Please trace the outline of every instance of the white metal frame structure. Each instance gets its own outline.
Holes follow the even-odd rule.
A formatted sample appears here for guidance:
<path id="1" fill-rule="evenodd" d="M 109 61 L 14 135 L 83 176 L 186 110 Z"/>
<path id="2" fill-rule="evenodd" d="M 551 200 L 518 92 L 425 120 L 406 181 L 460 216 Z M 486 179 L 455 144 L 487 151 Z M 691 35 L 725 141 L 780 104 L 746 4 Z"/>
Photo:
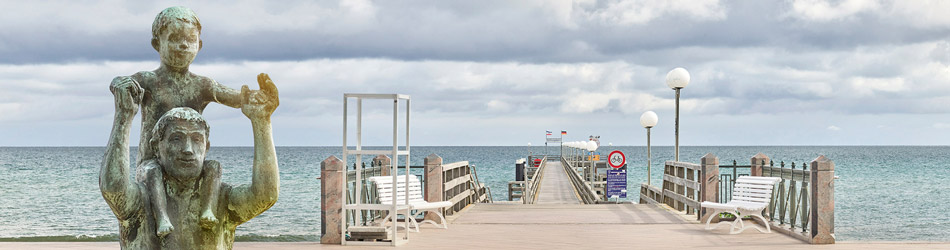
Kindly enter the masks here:
<path id="1" fill-rule="evenodd" d="M 399 156 L 405 156 L 405 166 L 406 180 L 407 184 L 410 162 L 409 126 L 410 122 L 410 96 L 401 94 L 366 94 L 344 93 L 343 142 L 343 156 L 342 161 L 346 169 L 348 156 L 354 155 L 356 168 L 355 203 L 345 205 L 340 218 L 346 218 L 347 211 L 352 211 L 357 215 L 366 210 L 372 210 L 389 211 L 390 215 L 404 214 L 397 211 L 408 210 L 412 207 L 408 202 L 408 186 L 403 187 L 405 191 L 400 194 L 406 194 L 406 199 L 393 199 L 391 204 L 361 204 L 362 186 L 363 179 L 362 172 L 362 155 L 390 155 L 392 160 L 390 165 L 393 189 L 395 190 L 397 181 Z M 362 150 L 362 103 L 363 99 L 372 99 L 393 100 L 392 150 Z M 392 242 L 367 242 L 342 240 L 342 245 L 387 245 L 398 246 L 408 242 L 409 228 L 409 217 L 403 226 L 405 234 L 399 238 L 397 223 L 397 216 L 389 216 L 392 226 L 390 238 Z M 351 98 L 355 99 L 357 104 L 356 137 L 356 145 L 352 150 L 348 145 L 348 102 Z M 405 101 L 405 143 L 401 151 L 398 144 L 398 124 L 399 118 L 398 114 L 400 101 Z M 349 234 L 347 222 L 341 223 L 341 231 L 344 235 Z M 347 189 L 347 171 L 343 171 L 343 190 Z M 341 200 L 346 201 L 346 192 L 342 192 Z M 357 223 L 364 219 L 357 216 Z M 405 204 L 397 204 L 397 201 L 403 201 Z"/>

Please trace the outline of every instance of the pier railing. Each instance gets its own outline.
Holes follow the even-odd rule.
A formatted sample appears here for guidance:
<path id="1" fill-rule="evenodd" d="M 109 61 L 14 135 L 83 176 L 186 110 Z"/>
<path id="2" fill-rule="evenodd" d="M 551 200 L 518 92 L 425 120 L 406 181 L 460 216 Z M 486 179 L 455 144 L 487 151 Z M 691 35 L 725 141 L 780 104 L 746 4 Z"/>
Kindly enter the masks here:
<path id="1" fill-rule="evenodd" d="M 342 161 L 334 156 L 329 157 L 321 163 L 321 200 L 321 239 L 329 239 L 338 243 L 344 237 L 341 230 L 343 224 L 364 226 L 375 223 L 379 219 L 385 216 L 388 211 L 363 211 L 356 213 L 348 212 L 342 217 L 343 206 L 356 203 L 356 189 L 361 193 L 359 204 L 379 204 L 378 197 L 374 184 L 367 179 L 373 176 L 389 176 L 391 169 L 391 159 L 383 154 L 373 159 L 368 167 L 362 165 L 360 173 L 364 180 L 360 182 L 355 181 L 356 170 L 343 165 Z M 491 190 L 483 183 L 479 181 L 475 165 L 465 161 L 457 162 L 443 165 L 441 157 L 433 154 L 425 158 L 425 166 L 409 166 L 410 174 L 417 169 L 423 169 L 422 188 L 426 201 L 432 202 L 441 201 L 450 201 L 453 205 L 442 211 L 444 215 L 450 216 L 470 205 L 475 203 L 492 202 Z M 438 215 L 426 213 L 426 219 L 440 222 Z M 348 183 L 342 183 L 345 174 Z M 344 202 L 338 197 L 346 197 Z"/>
<path id="2" fill-rule="evenodd" d="M 677 162 L 666 162 L 662 188 L 641 183 L 640 203 L 665 204 L 670 207 L 688 214 L 697 213 L 697 218 L 702 219 L 712 215 L 699 208 L 699 203 L 706 201 L 728 203 L 735 184 L 735 178 L 742 175 L 779 177 L 781 180 L 773 191 L 769 207 L 762 214 L 769 219 L 772 229 L 814 244 L 827 244 L 834 243 L 834 178 L 834 163 L 822 155 L 809 163 L 789 164 L 780 161 L 777 167 L 766 155 L 760 153 L 752 158 L 750 166 L 739 166 L 734 160 L 732 166 L 719 166 L 717 158 L 709 153 L 703 157 L 701 164 Z M 748 174 L 743 173 L 748 167 Z"/>
<path id="3" fill-rule="evenodd" d="M 796 163 L 792 163 L 787 166 L 784 161 L 775 166 L 773 161 L 761 162 L 762 168 L 761 176 L 779 177 L 783 180 L 778 184 L 777 189 L 773 194 L 770 205 L 768 209 L 770 221 L 776 227 L 785 229 L 791 233 L 807 235 L 810 230 L 810 222 L 809 218 L 811 209 L 809 201 L 811 200 L 812 193 L 810 190 L 811 172 L 807 170 L 807 164 L 802 163 L 796 168 Z"/>
<path id="4" fill-rule="evenodd" d="M 453 205 L 444 211 L 444 215 L 452 215 L 471 204 L 485 202 L 491 202 L 490 189 L 483 183 L 477 182 L 477 173 L 474 166 L 467 161 L 462 161 L 453 163 L 442 165 L 443 183 L 443 195 L 445 201 L 450 201 Z"/>
<path id="5" fill-rule="evenodd" d="M 700 175 L 702 166 L 698 164 L 683 162 L 667 161 L 664 165 L 663 183 L 661 188 L 650 186 L 645 183 L 641 184 L 641 203 L 665 204 L 674 209 L 685 212 L 688 214 L 698 214 L 700 199 L 701 182 Z"/>
<path id="6" fill-rule="evenodd" d="M 533 167 L 533 158 L 537 157 L 539 156 L 533 156 L 528 158 L 529 160 L 528 164 L 525 165 L 525 172 L 528 176 L 525 182 L 525 191 L 522 200 L 524 204 L 534 204 L 537 200 L 537 194 L 540 187 L 540 181 L 543 175 L 543 171 L 545 167 L 545 162 L 546 164 L 548 156 L 540 156 L 541 160 L 537 167 Z M 529 169 L 534 169 L 530 172 Z"/>
<path id="7" fill-rule="evenodd" d="M 720 165 L 719 168 L 720 177 L 719 188 L 719 202 L 729 202 L 731 199 L 735 184 L 737 178 L 741 176 L 749 176 L 752 165 L 738 165 L 737 161 L 733 160 L 731 165 Z"/>
<path id="8" fill-rule="evenodd" d="M 570 180 L 572 185 L 584 204 L 596 204 L 600 199 L 600 198 L 589 184 L 583 178 L 580 173 L 578 173 L 575 167 L 571 165 L 571 161 L 561 158 L 562 165 Z"/>

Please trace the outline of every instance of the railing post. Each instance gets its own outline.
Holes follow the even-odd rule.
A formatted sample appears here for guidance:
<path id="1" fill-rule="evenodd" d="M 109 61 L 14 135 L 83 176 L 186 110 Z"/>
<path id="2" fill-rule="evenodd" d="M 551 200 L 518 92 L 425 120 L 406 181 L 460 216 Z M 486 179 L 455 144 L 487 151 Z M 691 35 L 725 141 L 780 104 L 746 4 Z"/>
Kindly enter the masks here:
<path id="1" fill-rule="evenodd" d="M 321 243 L 326 244 L 340 244 L 342 239 L 342 213 L 343 201 L 341 201 L 342 194 L 346 190 L 339 190 L 343 187 L 344 167 L 342 161 L 333 155 L 321 162 L 321 231 Z"/>
<path id="2" fill-rule="evenodd" d="M 391 162 L 391 158 L 386 155 L 380 155 L 376 156 L 373 160 L 373 162 L 375 162 L 377 166 L 380 166 L 381 171 L 380 175 L 383 176 L 390 176 L 391 166 L 390 167 Z"/>
<path id="3" fill-rule="evenodd" d="M 811 228 L 812 244 L 835 244 L 834 225 L 834 165 L 833 161 L 822 155 L 811 162 L 811 190 L 812 194 L 811 199 Z"/>
<path id="4" fill-rule="evenodd" d="M 701 168 L 702 172 L 700 181 L 701 185 L 701 195 L 699 202 L 707 201 L 718 202 L 719 192 L 719 158 L 709 152 L 701 159 Z M 708 213 L 704 207 L 701 211 L 700 221 L 706 221 L 709 216 L 715 216 L 715 214 Z"/>
<path id="5" fill-rule="evenodd" d="M 769 161 L 770 163 L 770 158 L 766 155 L 762 153 L 757 154 L 751 158 L 751 165 L 750 176 L 763 176 L 763 166 L 765 166 Z"/>
<path id="6" fill-rule="evenodd" d="M 425 185 L 425 200 L 429 202 L 439 202 L 444 200 L 444 189 L 443 170 L 443 159 L 439 156 L 435 154 L 431 154 L 424 159 Z M 435 214 L 431 214 L 427 212 L 424 218 L 441 224 L 441 219 Z"/>

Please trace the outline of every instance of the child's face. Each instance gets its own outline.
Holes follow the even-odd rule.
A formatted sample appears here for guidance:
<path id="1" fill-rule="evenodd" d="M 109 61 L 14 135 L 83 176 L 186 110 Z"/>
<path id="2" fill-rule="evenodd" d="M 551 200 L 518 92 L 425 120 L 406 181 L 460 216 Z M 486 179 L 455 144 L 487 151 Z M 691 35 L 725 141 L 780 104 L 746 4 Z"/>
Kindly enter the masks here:
<path id="1" fill-rule="evenodd" d="M 159 51 L 162 62 L 170 66 L 180 68 L 189 66 L 196 56 L 200 48 L 200 42 L 199 31 L 193 24 L 179 21 L 169 24 L 159 38 Z"/>

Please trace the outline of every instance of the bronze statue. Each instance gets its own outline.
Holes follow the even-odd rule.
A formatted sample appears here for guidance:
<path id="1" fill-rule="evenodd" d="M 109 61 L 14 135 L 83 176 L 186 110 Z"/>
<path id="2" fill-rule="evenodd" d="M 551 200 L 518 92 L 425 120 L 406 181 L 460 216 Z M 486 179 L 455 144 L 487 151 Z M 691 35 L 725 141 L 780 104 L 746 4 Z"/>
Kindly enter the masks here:
<path id="1" fill-rule="evenodd" d="M 116 104 L 116 113 L 112 131 L 100 175 L 102 194 L 120 222 L 120 243 L 122 248 L 145 249 L 231 249 L 236 226 L 267 210 L 276 202 L 279 184 L 277 161 L 271 134 L 270 116 L 279 104 L 277 88 L 266 74 L 258 75 L 259 91 L 249 90 L 246 85 L 239 91 L 225 87 L 209 78 L 191 73 L 188 68 L 201 46 L 200 34 L 201 26 L 195 13 L 185 7 L 172 7 L 162 11 L 156 18 L 152 28 L 153 34 L 152 45 L 159 52 L 162 64 L 158 69 L 115 78 L 110 85 Z M 208 140 L 209 126 L 200 113 L 211 101 L 238 108 L 251 120 L 255 143 L 255 156 L 251 186 L 233 187 L 220 181 L 222 171 L 217 161 L 205 161 L 205 154 L 210 144 Z M 142 114 L 142 133 L 137 161 L 136 182 L 129 182 L 129 136 L 132 119 L 141 106 Z"/>

